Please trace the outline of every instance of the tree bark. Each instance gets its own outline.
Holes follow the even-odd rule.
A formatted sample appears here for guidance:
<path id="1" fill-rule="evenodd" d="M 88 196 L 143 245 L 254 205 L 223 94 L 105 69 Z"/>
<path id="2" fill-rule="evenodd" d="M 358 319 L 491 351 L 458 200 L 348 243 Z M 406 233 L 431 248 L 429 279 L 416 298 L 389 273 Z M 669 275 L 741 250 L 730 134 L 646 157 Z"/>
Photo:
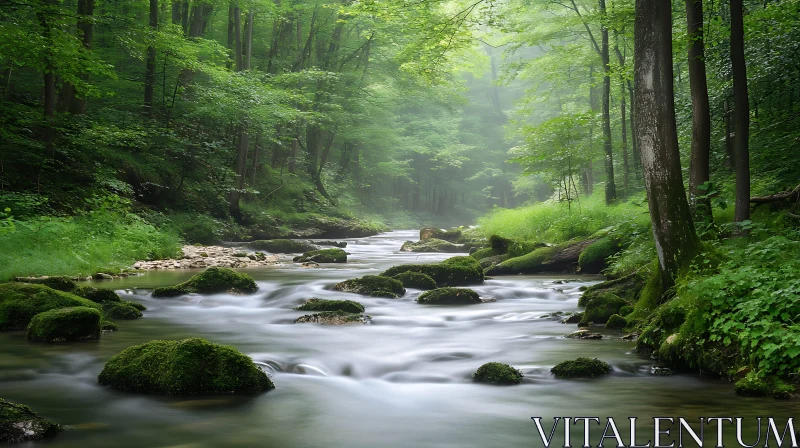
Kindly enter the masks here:
<path id="1" fill-rule="evenodd" d="M 662 288 L 667 289 L 674 285 L 675 279 L 689 264 L 699 248 L 699 241 L 696 234 L 682 180 L 674 107 L 671 3 L 660 0 L 636 0 L 635 19 L 635 59 L 634 75 L 635 79 L 637 139 L 641 157 L 652 225 L 658 256 Z"/>
<path id="2" fill-rule="evenodd" d="M 734 133 L 733 144 L 734 166 L 736 182 L 736 194 L 734 218 L 736 222 L 742 222 L 750 219 L 750 180 L 749 157 L 749 105 L 747 79 L 744 49 L 743 0 L 730 0 L 731 20 L 731 37 L 730 41 L 734 104 Z"/>
<path id="3" fill-rule="evenodd" d="M 690 41 L 688 52 L 688 67 L 693 114 L 691 156 L 689 176 L 690 205 L 694 212 L 695 219 L 702 221 L 709 221 L 712 217 L 710 201 L 707 196 L 699 187 L 710 180 L 710 162 L 709 164 L 711 129 L 710 110 L 706 75 L 703 33 L 703 9 L 702 0 L 686 0 L 687 28 Z"/>
<path id="4" fill-rule="evenodd" d="M 620 112 L 621 134 L 621 143 L 623 154 L 624 182 L 624 197 L 627 197 L 629 189 L 629 182 L 630 178 L 628 145 L 626 118 L 626 101 L 624 81 L 620 80 Z"/>
<path id="5" fill-rule="evenodd" d="M 245 41 L 244 56 L 244 70 L 249 70 L 251 67 L 252 52 L 253 30 L 253 25 L 254 14 L 252 11 L 247 13 L 246 21 L 247 21 Z"/>
<path id="6" fill-rule="evenodd" d="M 153 45 L 149 45 L 147 49 L 146 70 L 145 78 L 144 99 L 145 112 L 147 116 L 152 117 L 153 113 L 152 106 L 154 94 L 156 59 L 156 50 Z M 149 0 L 149 26 L 154 34 L 158 28 L 158 0 Z"/>
<path id="7" fill-rule="evenodd" d="M 616 198 L 616 187 L 614 177 L 614 171 L 612 141 L 610 118 L 610 66 L 609 43 L 609 33 L 608 28 L 604 22 L 601 28 L 601 54 L 603 66 L 602 118 L 603 122 L 603 141 L 605 159 L 604 162 L 606 175 L 605 196 L 606 205 L 614 202 Z M 604 21 L 606 17 L 606 9 L 605 0 L 599 0 L 600 11 Z"/>
<path id="8" fill-rule="evenodd" d="M 45 149 L 48 156 L 52 157 L 55 151 L 54 144 L 55 136 L 54 121 L 56 102 L 56 93 L 52 33 L 51 15 L 54 14 L 57 7 L 57 0 L 42 0 L 41 7 L 37 13 L 37 17 L 42 28 L 42 34 L 46 47 L 44 51 L 44 65 L 45 67 L 43 76 L 44 88 L 44 107 L 45 127 L 44 131 Z"/>
<path id="9" fill-rule="evenodd" d="M 241 25 L 241 15 L 239 7 L 234 7 L 234 24 L 235 46 L 235 67 L 237 72 L 243 70 L 242 46 Z"/>

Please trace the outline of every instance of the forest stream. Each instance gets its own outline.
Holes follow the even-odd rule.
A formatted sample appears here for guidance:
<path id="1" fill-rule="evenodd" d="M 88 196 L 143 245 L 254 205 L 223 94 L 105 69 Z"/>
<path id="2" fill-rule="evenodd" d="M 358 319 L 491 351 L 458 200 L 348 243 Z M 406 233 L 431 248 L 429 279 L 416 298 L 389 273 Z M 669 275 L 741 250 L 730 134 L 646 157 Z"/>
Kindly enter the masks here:
<path id="1" fill-rule="evenodd" d="M 293 263 L 245 270 L 259 283 L 259 292 L 249 296 L 191 294 L 171 299 L 152 299 L 152 288 L 180 283 L 198 272 L 193 270 L 161 271 L 101 283 L 116 289 L 123 298 L 147 305 L 144 319 L 120 322 L 120 332 L 106 334 L 98 341 L 64 344 L 28 343 L 23 332 L 0 332 L 0 395 L 9 400 L 27 404 L 42 415 L 72 427 L 70 431 L 42 444 L 58 447 L 116 446 L 121 447 L 190 446 L 194 447 L 249 446 L 272 447 L 508 447 L 539 446 L 540 440 L 530 417 L 542 416 L 548 430 L 554 416 L 613 416 L 627 424 L 627 417 L 681 416 L 690 420 L 700 416 L 787 417 L 797 410 L 795 401 L 736 397 L 728 381 L 683 374 L 661 377 L 650 374 L 654 361 L 633 351 L 633 343 L 621 339 L 622 333 L 593 329 L 605 333 L 602 340 L 575 340 L 563 338 L 577 328 L 542 316 L 555 311 L 578 311 L 579 286 L 597 283 L 601 277 L 540 275 L 495 277 L 474 288 L 488 303 L 459 307 L 425 306 L 414 302 L 420 291 L 411 289 L 399 300 L 367 297 L 328 290 L 335 282 L 379 272 L 393 265 L 441 261 L 452 255 L 398 252 L 403 241 L 416 239 L 418 231 L 397 231 L 366 238 L 348 240 L 349 263 L 306 270 Z M 234 397 L 180 398 L 120 393 L 98 385 L 95 379 L 107 359 L 127 347 L 155 339 L 180 339 L 194 336 L 234 346 L 251 357 L 269 373 L 277 389 L 252 398 Z M 353 299 L 363 303 L 373 322 L 368 325 L 328 326 L 292 323 L 305 312 L 291 310 L 309 298 Z M 558 362 L 581 356 L 597 357 L 613 365 L 612 375 L 592 380 L 556 380 L 548 370 Z M 508 363 L 524 371 L 523 384 L 507 387 L 473 384 L 471 374 L 489 360 Z M 755 439 L 756 424 L 749 424 L 747 441 Z M 576 441 L 584 429 L 574 426 Z"/>

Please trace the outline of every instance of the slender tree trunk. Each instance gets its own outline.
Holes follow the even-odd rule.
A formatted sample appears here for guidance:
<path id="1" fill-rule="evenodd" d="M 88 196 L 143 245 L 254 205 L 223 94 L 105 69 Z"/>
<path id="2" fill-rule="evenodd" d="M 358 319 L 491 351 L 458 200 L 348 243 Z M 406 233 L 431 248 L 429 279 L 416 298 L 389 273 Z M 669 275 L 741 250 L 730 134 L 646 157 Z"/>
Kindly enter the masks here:
<path id="1" fill-rule="evenodd" d="M 239 7 L 234 7 L 234 24 L 235 46 L 235 63 L 237 72 L 243 70 L 242 46 L 241 25 L 241 15 Z"/>
<path id="2" fill-rule="evenodd" d="M 629 182 L 630 178 L 628 144 L 626 120 L 626 99 L 624 81 L 620 79 L 620 112 L 621 134 L 621 143 L 623 154 L 624 182 L 624 196 L 627 197 L 629 190 Z"/>
<path id="3" fill-rule="evenodd" d="M 145 79 L 144 100 L 145 112 L 147 116 L 152 117 L 153 113 L 152 106 L 154 95 L 156 60 L 156 48 L 151 44 L 147 49 L 146 70 Z M 152 33 L 156 32 L 158 28 L 158 0 L 149 0 L 149 23 Z"/>
<path id="4" fill-rule="evenodd" d="M 733 84 L 734 104 L 734 134 L 733 143 L 734 165 L 736 181 L 736 193 L 734 219 L 739 223 L 750 219 L 750 180 L 749 157 L 749 105 L 744 46 L 743 7 L 743 0 L 730 0 L 731 20 L 731 37 L 730 42 Z"/>
<path id="5" fill-rule="evenodd" d="M 226 61 L 226 68 L 231 69 L 232 67 L 232 61 L 235 60 L 234 32 L 234 21 L 235 9 L 232 2 L 228 9 L 227 34 L 227 46 L 229 53 L 229 60 Z"/>
<path id="6" fill-rule="evenodd" d="M 693 209 L 696 220 L 707 221 L 712 219 L 710 201 L 699 187 L 710 180 L 709 166 L 711 127 L 710 112 L 705 63 L 703 32 L 703 11 L 702 0 L 686 0 L 687 26 L 690 43 L 688 51 L 688 66 L 693 115 L 691 157 L 689 173 L 690 205 Z M 703 200 L 698 198 L 704 196 Z"/>
<path id="7" fill-rule="evenodd" d="M 240 125 L 239 130 L 239 135 L 236 159 L 234 188 L 231 192 L 229 197 L 230 213 L 237 221 L 241 221 L 240 201 L 245 185 L 247 162 L 247 155 L 249 147 L 249 137 L 244 127 Z"/>
<path id="8" fill-rule="evenodd" d="M 257 172 L 259 165 L 261 132 L 260 130 L 256 135 L 256 139 L 254 145 L 254 150 L 252 168 L 252 173 L 250 183 L 251 187 L 255 185 L 257 176 Z"/>
<path id="9" fill-rule="evenodd" d="M 610 77 L 609 32 L 607 26 L 603 24 L 601 30 L 601 53 L 604 71 L 603 76 L 602 111 L 604 150 L 605 158 L 604 162 L 606 175 L 605 196 L 606 205 L 614 202 L 616 198 L 616 187 L 614 177 L 614 170 L 612 144 L 612 138 L 610 120 L 610 90 L 611 86 Z M 601 14 L 605 21 L 606 13 L 606 9 L 605 0 L 599 0 Z"/>
<path id="10" fill-rule="evenodd" d="M 674 107 L 671 3 L 660 0 L 636 0 L 635 19 L 635 58 L 636 120 L 638 145 L 641 155 L 653 231 L 658 255 L 660 280 L 663 288 L 670 288 L 674 283 L 675 279 L 689 264 L 699 248 L 699 241 L 696 235 L 682 180 Z"/>
<path id="11" fill-rule="evenodd" d="M 54 58 L 53 51 L 51 15 L 56 12 L 57 4 L 57 0 L 42 0 L 41 8 L 37 13 L 37 17 L 42 28 L 42 35 L 46 46 L 44 54 L 44 64 L 45 68 L 43 77 L 44 85 L 44 106 L 45 128 L 44 133 L 45 147 L 47 155 L 51 157 L 55 154 L 54 144 L 55 136 L 54 121 L 56 102 L 56 91 L 54 67 Z"/>
<path id="12" fill-rule="evenodd" d="M 79 0 L 78 5 L 78 18 L 77 27 L 81 35 L 84 48 L 88 51 L 92 51 L 94 30 L 93 23 L 93 16 L 95 5 L 95 0 Z M 86 111 L 86 100 L 85 96 L 81 96 L 73 95 L 69 108 L 70 113 L 75 114 L 84 114 Z M 83 74 L 82 77 L 85 81 L 88 81 L 88 74 Z"/>
<path id="13" fill-rule="evenodd" d="M 254 15 L 252 11 L 247 13 L 247 18 L 246 37 L 244 53 L 244 69 L 248 71 L 251 67 L 252 52 L 253 30 L 253 23 Z"/>

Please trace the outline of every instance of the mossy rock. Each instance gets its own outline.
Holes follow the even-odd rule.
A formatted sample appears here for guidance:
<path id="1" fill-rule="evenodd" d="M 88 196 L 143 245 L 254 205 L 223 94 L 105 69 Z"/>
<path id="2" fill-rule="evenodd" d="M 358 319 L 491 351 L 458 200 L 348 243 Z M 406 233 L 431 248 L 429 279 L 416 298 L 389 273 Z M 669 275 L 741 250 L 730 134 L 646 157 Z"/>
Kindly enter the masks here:
<path id="1" fill-rule="evenodd" d="M 608 374 L 611 370 L 610 365 L 600 360 L 582 357 L 573 360 L 565 361 L 558 364 L 551 369 L 556 378 L 564 379 L 573 378 L 592 378 Z"/>
<path id="2" fill-rule="evenodd" d="M 581 273 L 590 274 L 594 274 L 599 273 L 608 266 L 606 259 L 611 256 L 619 252 L 619 246 L 616 240 L 612 237 L 606 236 L 596 241 L 585 248 L 580 254 L 578 261 Z"/>
<path id="3" fill-rule="evenodd" d="M 420 232 L 420 242 L 432 239 L 437 239 L 447 241 L 453 243 L 459 242 L 462 238 L 462 231 L 459 229 L 454 229 L 446 230 L 435 228 L 423 228 Z"/>
<path id="4" fill-rule="evenodd" d="M 27 328 L 27 338 L 32 341 L 49 342 L 74 341 L 100 338 L 101 332 L 101 314 L 98 309 L 86 307 L 71 307 L 50 310 L 38 314 L 33 317 Z"/>
<path id="5" fill-rule="evenodd" d="M 140 311 L 144 311 L 148 309 L 147 308 L 146 306 L 137 302 L 129 301 L 123 301 L 123 303 L 136 309 Z"/>
<path id="6" fill-rule="evenodd" d="M 646 279 L 640 273 L 634 273 L 627 276 L 599 283 L 586 288 L 578 303 L 579 306 L 585 307 L 591 299 L 605 293 L 611 293 L 626 300 L 630 304 L 636 303 L 640 293 L 645 284 Z"/>
<path id="7" fill-rule="evenodd" d="M 368 324 L 372 317 L 358 313 L 351 313 L 343 311 L 325 311 L 310 315 L 305 315 L 295 320 L 295 323 L 317 323 L 327 325 L 341 325 L 364 324 Z"/>
<path id="8" fill-rule="evenodd" d="M 544 247 L 535 250 L 525 255 L 509 259 L 493 267 L 487 271 L 488 275 L 516 274 L 541 272 L 547 270 L 547 265 L 549 261 L 558 251 L 558 247 Z"/>
<path id="9" fill-rule="evenodd" d="M 103 313 L 105 317 L 109 319 L 126 320 L 133 320 L 141 318 L 143 315 L 141 311 L 136 307 L 132 306 L 130 302 L 111 302 L 105 304 L 103 307 Z"/>
<path id="10" fill-rule="evenodd" d="M 428 275 L 423 273 L 409 271 L 398 274 L 393 277 L 401 282 L 404 287 L 425 290 L 429 290 L 437 288 L 436 282 Z"/>
<path id="11" fill-rule="evenodd" d="M 211 267 L 201 273 L 194 276 L 187 281 L 178 285 L 158 288 L 153 291 L 153 297 L 173 297 L 189 293 L 210 294 L 227 292 L 237 294 L 249 294 L 257 291 L 258 287 L 254 280 L 248 274 L 238 273 L 228 268 Z"/>
<path id="12" fill-rule="evenodd" d="M 489 270 L 495 266 L 509 259 L 508 253 L 503 255 L 498 255 L 489 257 L 481 258 L 479 261 L 481 268 L 485 270 Z"/>
<path id="13" fill-rule="evenodd" d="M 479 383 L 498 385 L 516 385 L 522 382 L 523 375 L 521 371 L 507 364 L 496 362 L 489 362 L 479 367 L 473 375 L 473 381 Z"/>
<path id="14" fill-rule="evenodd" d="M 382 273 L 381 276 L 392 277 L 404 272 L 417 272 L 425 274 L 429 276 L 436 282 L 437 286 L 464 286 L 468 285 L 479 284 L 484 281 L 484 274 L 479 262 L 473 258 L 466 256 L 456 256 L 448 259 L 440 263 L 432 264 L 410 264 L 395 266 Z"/>
<path id="15" fill-rule="evenodd" d="M 480 260 L 491 257 L 501 256 L 505 254 L 504 252 L 501 252 L 491 247 L 479 249 L 474 252 L 470 254 L 470 257 L 480 261 Z"/>
<path id="16" fill-rule="evenodd" d="M 105 288 L 98 288 L 81 286 L 76 288 L 72 293 L 97 303 L 115 302 L 119 302 L 122 300 L 114 290 Z"/>
<path id="17" fill-rule="evenodd" d="M 365 295 L 371 295 L 376 292 L 389 292 L 396 296 L 401 296 L 405 294 L 405 289 L 400 281 L 394 278 L 379 276 L 368 275 L 363 277 L 344 281 L 336 284 L 332 289 L 336 291 L 355 293 Z"/>
<path id="18" fill-rule="evenodd" d="M 263 250 L 270 253 L 304 253 L 320 249 L 316 245 L 301 241 L 286 239 L 275 239 L 271 240 L 258 240 L 248 243 L 249 247 L 255 250 Z"/>
<path id="19" fill-rule="evenodd" d="M 21 282 L 35 284 L 41 284 L 60 291 L 71 292 L 78 287 L 77 283 L 69 277 L 61 276 L 54 276 L 50 277 L 42 277 L 38 278 L 34 277 L 25 277 L 17 278 L 16 281 Z"/>
<path id="20" fill-rule="evenodd" d="M 340 242 L 334 241 L 313 241 L 310 243 L 320 246 L 330 246 L 344 249 L 345 248 L 347 247 L 348 243 L 345 241 Z"/>
<path id="21" fill-rule="evenodd" d="M 393 299 L 401 297 L 401 295 L 395 293 L 390 291 L 381 290 L 377 290 L 370 293 L 370 297 L 385 298 L 389 298 Z"/>
<path id="22" fill-rule="evenodd" d="M 19 443 L 27 441 L 41 440 L 47 438 L 55 436 L 64 429 L 62 426 L 39 416 L 35 413 L 27 406 L 10 402 L 0 398 L 0 443 L 6 444 Z"/>
<path id="23" fill-rule="evenodd" d="M 629 305 L 625 305 L 627 306 L 624 306 L 620 309 L 619 314 L 621 316 L 627 316 L 631 314 L 634 310 L 634 307 Z"/>
<path id="24" fill-rule="evenodd" d="M 157 340 L 130 347 L 109 359 L 98 377 L 98 383 L 121 391 L 151 394 L 192 396 L 193 395 L 253 394 L 262 393 L 274 388 L 272 381 L 250 358 L 232 347 L 216 344 L 197 338 L 176 341 Z"/>
<path id="25" fill-rule="evenodd" d="M 103 320 L 100 324 L 101 330 L 104 331 L 115 332 L 119 330 L 119 328 L 117 324 L 113 322 L 107 320 Z"/>
<path id="26" fill-rule="evenodd" d="M 304 253 L 302 256 L 296 257 L 292 260 L 296 262 L 337 263 L 347 263 L 347 252 L 338 248 L 334 248 L 332 249 L 326 249 L 316 250 Z"/>
<path id="27" fill-rule="evenodd" d="M 608 319 L 606 323 L 606 328 L 613 330 L 623 330 L 628 324 L 626 319 L 618 314 L 612 314 Z"/>
<path id="28" fill-rule="evenodd" d="M 448 253 L 469 252 L 463 245 L 458 245 L 448 241 L 432 238 L 417 242 L 407 241 L 403 244 L 400 250 L 404 252 L 427 253 Z"/>
<path id="29" fill-rule="evenodd" d="M 417 298 L 417 303 L 435 305 L 462 305 L 482 303 L 477 292 L 470 289 L 463 288 L 444 287 L 423 293 Z"/>
<path id="30" fill-rule="evenodd" d="M 350 300 L 329 300 L 317 298 L 310 298 L 303 304 L 293 309 L 300 311 L 341 311 L 351 313 L 362 313 L 366 310 L 363 305 L 357 302 Z"/>
<path id="31" fill-rule="evenodd" d="M 764 378 L 760 376 L 755 372 L 751 371 L 746 376 L 735 383 L 734 390 L 736 394 L 744 396 L 766 397 L 768 396 L 779 399 L 788 399 L 796 391 L 792 385 L 788 384 L 777 378 L 771 377 Z"/>
<path id="32" fill-rule="evenodd" d="M 620 310 L 623 306 L 630 305 L 630 303 L 619 297 L 611 293 L 603 293 L 593 297 L 586 305 L 583 320 L 587 322 L 600 323 L 605 323 L 612 315 L 619 314 Z"/>
<path id="33" fill-rule="evenodd" d="M 81 307 L 87 307 L 100 310 L 100 305 L 70 293 L 56 290 L 40 284 L 34 284 L 12 282 L 0 284 L 0 330 L 24 330 L 35 315 L 47 311 L 60 308 Z"/>
<path id="34" fill-rule="evenodd" d="M 513 243 L 514 245 L 514 240 L 502 237 L 498 235 L 491 235 L 489 239 L 489 244 L 491 248 L 499 254 L 503 254 L 507 253 L 510 248 Z"/>

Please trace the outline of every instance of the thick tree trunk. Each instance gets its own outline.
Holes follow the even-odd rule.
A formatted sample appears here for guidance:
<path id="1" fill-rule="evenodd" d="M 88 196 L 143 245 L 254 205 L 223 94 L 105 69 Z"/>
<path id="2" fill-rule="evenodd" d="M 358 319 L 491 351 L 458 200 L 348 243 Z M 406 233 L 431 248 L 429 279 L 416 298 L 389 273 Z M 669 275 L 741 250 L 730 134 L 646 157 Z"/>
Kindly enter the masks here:
<path id="1" fill-rule="evenodd" d="M 147 49 L 146 69 L 144 95 L 144 103 L 146 115 L 152 117 L 153 113 L 152 106 L 154 94 L 156 57 L 156 48 L 151 44 Z M 158 28 L 158 0 L 149 0 L 149 26 L 154 34 Z"/>
<path id="2" fill-rule="evenodd" d="M 674 285 L 675 278 L 687 267 L 699 248 L 699 241 L 696 235 L 682 180 L 674 107 L 671 4 L 662 0 L 636 0 L 635 25 L 635 78 L 637 139 L 642 161 L 652 226 L 657 249 L 662 287 L 666 289 Z"/>
<path id="3" fill-rule="evenodd" d="M 693 113 L 691 157 L 689 175 L 690 199 L 690 205 L 693 209 L 695 218 L 706 222 L 712 218 L 710 202 L 705 193 L 699 187 L 710 180 L 709 165 L 711 130 L 710 112 L 705 63 L 703 33 L 703 11 L 702 0 L 686 0 L 687 26 L 690 43 L 688 51 L 688 65 Z M 700 195 L 705 198 L 699 200 Z"/>
<path id="4" fill-rule="evenodd" d="M 733 145 L 734 165 L 736 181 L 736 194 L 734 218 L 736 222 L 742 222 L 750 219 L 750 210 L 749 206 L 750 196 L 749 141 L 749 105 L 744 46 L 743 7 L 743 0 L 730 0 L 731 20 L 731 36 L 730 43 L 734 101 L 734 132 Z"/>
<path id="5" fill-rule="evenodd" d="M 610 74 L 609 33 L 607 26 L 603 24 L 601 30 L 601 54 L 603 65 L 602 119 L 603 123 L 603 131 L 604 161 L 606 177 L 605 194 L 606 205 L 614 202 L 616 198 L 616 187 L 614 177 L 614 171 L 611 128 L 610 121 L 610 88 L 611 90 Z M 599 0 L 601 14 L 605 19 L 606 13 L 606 9 L 605 0 Z"/>

